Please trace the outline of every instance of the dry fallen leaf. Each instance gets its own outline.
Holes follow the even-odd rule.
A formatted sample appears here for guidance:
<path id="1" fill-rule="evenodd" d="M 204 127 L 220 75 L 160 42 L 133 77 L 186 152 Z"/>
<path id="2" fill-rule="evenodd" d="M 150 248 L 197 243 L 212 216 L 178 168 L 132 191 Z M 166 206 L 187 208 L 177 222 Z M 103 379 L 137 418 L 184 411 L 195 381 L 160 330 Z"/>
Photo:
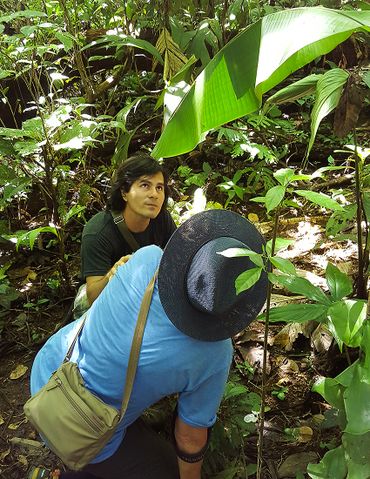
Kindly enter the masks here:
<path id="1" fill-rule="evenodd" d="M 28 466 L 28 461 L 26 457 L 27 456 L 22 455 L 18 455 L 18 461 L 23 467 L 24 465 L 26 469 Z"/>
<path id="2" fill-rule="evenodd" d="M 314 321 L 309 321 L 302 323 L 290 323 L 284 326 L 280 331 L 273 339 L 273 345 L 281 347 L 288 351 L 292 350 L 294 343 L 300 334 L 304 335 L 305 337 L 309 337 L 316 324 Z"/>
<path id="3" fill-rule="evenodd" d="M 18 379 L 24 375 L 27 372 L 28 368 L 27 366 L 20 364 L 16 366 L 16 367 L 11 373 L 9 377 L 10 379 L 14 380 Z"/>
<path id="4" fill-rule="evenodd" d="M 12 423 L 8 425 L 8 429 L 13 430 L 17 430 L 20 426 L 22 424 L 26 422 L 27 420 L 26 418 L 16 423 Z"/>
<path id="5" fill-rule="evenodd" d="M 2 462 L 10 453 L 11 449 L 9 447 L 8 449 L 0 453 L 0 462 Z"/>
<path id="6" fill-rule="evenodd" d="M 249 221 L 251 221 L 253 223 L 257 223 L 259 220 L 259 218 L 257 214 L 253 213 L 249 213 L 248 216 Z"/>
<path id="7" fill-rule="evenodd" d="M 5 421 L 2 415 L 0 413 L 0 425 L 4 424 Z"/>

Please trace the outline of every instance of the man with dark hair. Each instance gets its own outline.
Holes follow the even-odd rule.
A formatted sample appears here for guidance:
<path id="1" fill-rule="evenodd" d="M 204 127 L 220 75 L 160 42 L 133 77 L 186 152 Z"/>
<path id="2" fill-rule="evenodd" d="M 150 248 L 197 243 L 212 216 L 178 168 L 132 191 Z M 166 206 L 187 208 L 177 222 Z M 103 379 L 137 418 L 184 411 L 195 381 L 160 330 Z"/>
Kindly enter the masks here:
<path id="1" fill-rule="evenodd" d="M 133 251 L 132 247 L 123 236 L 117 224 L 117 220 L 124 221 L 129 231 L 139 247 L 155 244 L 163 249 L 176 227 L 169 213 L 166 209 L 169 191 L 167 183 L 167 176 L 161 165 L 147 154 L 138 154 L 123 162 L 114 175 L 106 210 L 98 213 L 89 220 L 85 226 L 82 234 L 81 255 L 81 279 L 86 282 L 86 294 L 89 306 L 93 303 L 106 285 L 118 265 L 124 263 Z"/>

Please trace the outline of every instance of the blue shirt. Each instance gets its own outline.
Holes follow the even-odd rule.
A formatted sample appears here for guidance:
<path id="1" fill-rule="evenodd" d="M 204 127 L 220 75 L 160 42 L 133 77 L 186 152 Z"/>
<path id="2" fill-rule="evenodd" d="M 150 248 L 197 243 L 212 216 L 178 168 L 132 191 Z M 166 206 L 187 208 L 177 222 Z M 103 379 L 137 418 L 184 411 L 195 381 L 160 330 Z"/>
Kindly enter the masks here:
<path id="1" fill-rule="evenodd" d="M 195 427 L 208 427 L 214 424 L 228 374 L 232 356 L 232 345 L 230 339 L 214 342 L 205 342 L 188 337 L 176 328 L 168 318 L 161 305 L 156 283 L 146 325 L 134 384 L 127 411 L 112 438 L 92 462 L 100 462 L 108 458 L 118 449 L 128 426 L 134 422 L 146 408 L 168 395 L 179 392 L 178 405 L 178 415 L 185 423 Z M 70 360 L 77 362 L 87 388 L 108 404 L 120 410 L 130 349 L 142 297 L 149 282 L 159 265 L 162 253 L 159 247 L 153 245 L 139 249 L 128 262 L 120 267 L 89 310 L 88 318 Z M 81 320 L 77 320 L 63 328 L 50 338 L 36 356 L 31 373 L 31 394 L 37 392 L 61 364 Z"/>

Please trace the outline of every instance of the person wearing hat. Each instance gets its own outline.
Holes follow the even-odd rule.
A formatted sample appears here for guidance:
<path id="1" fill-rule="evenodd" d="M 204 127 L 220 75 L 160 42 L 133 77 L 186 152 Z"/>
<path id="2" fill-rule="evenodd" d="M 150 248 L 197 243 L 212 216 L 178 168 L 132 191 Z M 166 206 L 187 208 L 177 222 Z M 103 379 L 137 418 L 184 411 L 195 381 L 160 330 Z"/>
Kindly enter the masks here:
<path id="1" fill-rule="evenodd" d="M 171 237 L 164 251 L 154 245 L 139 249 L 128 262 L 120 266 L 89 311 L 87 320 L 73 352 L 72 361 L 77 362 L 87 388 L 107 403 L 119 409 L 121 403 L 132 338 L 142 298 L 153 275 L 158 272 L 143 338 L 135 380 L 127 411 L 111 439 L 90 464 L 81 471 L 60 473 L 60 479 L 94 479 L 200 479 L 202 462 L 227 380 L 233 352 L 231 337 L 246 327 L 259 313 L 265 301 L 267 288 L 267 276 L 264 271 L 257 283 L 248 290 L 238 295 L 235 290 L 235 279 L 243 272 L 256 266 L 246 257 L 228 258 L 218 253 L 230 248 L 246 248 L 262 254 L 264 240 L 253 224 L 238 214 L 223 210 L 209 210 L 193 216 L 179 227 Z M 64 327 L 48 340 L 36 357 L 31 372 L 31 391 L 34 395 L 48 380 L 61 363 L 78 326 L 78 321 Z M 178 394 L 173 433 L 173 444 L 167 442 L 148 427 L 140 417 L 144 410 L 164 397 Z"/>
<path id="2" fill-rule="evenodd" d="M 118 265 L 126 261 L 131 253 L 140 247 L 153 244 L 163 248 L 176 228 L 174 221 L 166 208 L 169 194 L 168 179 L 165 170 L 157 161 L 145 153 L 137 153 L 129 158 L 119 166 L 115 173 L 110 191 L 106 209 L 95 214 L 86 224 L 83 230 L 81 242 L 81 271 L 80 276 L 83 283 L 78 292 L 74 304 L 74 318 L 80 317 L 95 300 L 106 285 Z M 125 223 L 130 235 L 129 240 L 123 236 L 117 223 L 118 219 Z"/>

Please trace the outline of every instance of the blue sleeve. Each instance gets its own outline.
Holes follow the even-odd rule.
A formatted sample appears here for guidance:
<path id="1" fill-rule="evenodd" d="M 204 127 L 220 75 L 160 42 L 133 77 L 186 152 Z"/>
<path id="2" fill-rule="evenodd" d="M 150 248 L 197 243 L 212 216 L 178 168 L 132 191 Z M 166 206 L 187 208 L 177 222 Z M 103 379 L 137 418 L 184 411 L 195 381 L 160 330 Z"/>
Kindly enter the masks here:
<path id="1" fill-rule="evenodd" d="M 221 402 L 228 376 L 232 355 L 232 349 L 228 358 L 225 358 L 225 363 L 224 367 L 211 375 L 206 380 L 202 381 L 196 389 L 180 393 L 178 404 L 178 416 L 188 425 L 196 427 L 210 427 L 215 423 L 217 412 Z"/>

